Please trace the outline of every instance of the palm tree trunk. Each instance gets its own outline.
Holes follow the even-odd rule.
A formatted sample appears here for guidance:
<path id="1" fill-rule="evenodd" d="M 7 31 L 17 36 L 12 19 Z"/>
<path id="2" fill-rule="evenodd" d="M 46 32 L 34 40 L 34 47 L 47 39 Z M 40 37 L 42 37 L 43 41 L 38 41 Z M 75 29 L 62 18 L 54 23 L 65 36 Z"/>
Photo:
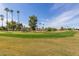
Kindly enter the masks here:
<path id="1" fill-rule="evenodd" d="M 20 23 L 19 18 L 19 13 L 17 13 L 18 21 L 18 25 Z"/>
<path id="2" fill-rule="evenodd" d="M 6 12 L 6 18 L 7 30 L 8 32 L 8 12 Z"/>
<path id="3" fill-rule="evenodd" d="M 20 31 L 19 26 L 20 22 L 19 17 L 19 13 L 17 13 L 17 17 L 18 21 L 17 23 L 18 31 Z"/>
<path id="4" fill-rule="evenodd" d="M 12 13 L 12 23 L 13 21 L 13 11 Z"/>
<path id="5" fill-rule="evenodd" d="M 13 11 L 12 13 L 12 26 L 13 24 Z M 13 32 L 14 30 L 14 28 L 12 27 Z"/>
<path id="6" fill-rule="evenodd" d="M 3 20 L 2 22 L 2 28 L 3 26 Z"/>
<path id="7" fill-rule="evenodd" d="M 6 23 L 8 23 L 8 12 L 6 12 Z"/>

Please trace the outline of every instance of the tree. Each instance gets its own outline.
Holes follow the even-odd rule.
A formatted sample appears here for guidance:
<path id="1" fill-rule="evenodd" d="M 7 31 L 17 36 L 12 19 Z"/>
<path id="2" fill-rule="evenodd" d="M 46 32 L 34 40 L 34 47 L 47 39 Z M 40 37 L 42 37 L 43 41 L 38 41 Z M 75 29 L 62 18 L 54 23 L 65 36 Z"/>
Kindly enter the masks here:
<path id="1" fill-rule="evenodd" d="M 9 9 L 7 8 L 3 9 L 6 11 L 6 19 L 8 23 L 8 15 Z"/>
<path id="2" fill-rule="evenodd" d="M 13 19 L 13 10 L 10 10 L 11 14 L 11 17 L 12 21 L 11 19 L 13 25 L 14 22 Z M 12 28 L 14 31 L 13 27 L 12 25 Z"/>
<path id="3" fill-rule="evenodd" d="M 23 28 L 23 24 L 21 23 L 18 24 L 17 22 L 17 25 L 16 30 L 21 31 Z"/>
<path id="4" fill-rule="evenodd" d="M 2 15 L 0 15 L 0 19 L 2 22 L 2 26 L 3 28 L 3 24 L 4 16 Z"/>
<path id="5" fill-rule="evenodd" d="M 13 10 L 10 10 L 11 14 L 11 18 L 13 22 Z"/>
<path id="6" fill-rule="evenodd" d="M 3 9 L 6 11 L 6 24 L 8 24 L 8 15 L 9 9 L 7 8 Z M 7 25 L 7 29 L 8 31 L 8 27 Z"/>
<path id="7" fill-rule="evenodd" d="M 19 24 L 20 23 L 19 19 L 19 15 L 20 11 L 17 11 L 18 23 Z"/>
<path id="8" fill-rule="evenodd" d="M 36 30 L 37 24 L 37 17 L 35 16 L 29 16 L 29 25 L 31 30 Z"/>
<path id="9" fill-rule="evenodd" d="M 17 11 L 17 30 L 20 31 L 21 29 L 21 25 L 19 19 L 19 15 L 20 11 Z"/>
<path id="10" fill-rule="evenodd" d="M 14 21 L 10 21 L 9 23 L 8 21 L 7 27 L 8 25 L 9 30 L 13 30 L 13 32 L 16 28 L 16 24 L 18 24 Z"/>
<path id="11" fill-rule="evenodd" d="M 12 29 L 13 31 L 16 30 L 16 24 L 18 24 L 14 21 L 12 21 Z"/>
<path id="12" fill-rule="evenodd" d="M 44 32 L 44 24 L 42 24 L 42 29 Z"/>
<path id="13" fill-rule="evenodd" d="M 64 27 L 61 27 L 60 30 L 64 30 Z"/>

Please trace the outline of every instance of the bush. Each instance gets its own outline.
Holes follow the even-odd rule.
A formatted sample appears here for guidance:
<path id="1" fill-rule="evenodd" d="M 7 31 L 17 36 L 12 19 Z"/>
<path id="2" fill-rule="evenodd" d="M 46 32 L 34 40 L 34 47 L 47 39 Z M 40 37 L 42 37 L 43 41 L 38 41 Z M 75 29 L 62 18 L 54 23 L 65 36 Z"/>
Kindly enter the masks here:
<path id="1" fill-rule="evenodd" d="M 47 31 L 57 31 L 57 29 L 55 28 L 47 28 Z"/>
<path id="2" fill-rule="evenodd" d="M 57 31 L 57 29 L 55 28 L 52 29 L 53 31 Z"/>
<path id="3" fill-rule="evenodd" d="M 47 31 L 52 31 L 52 28 L 47 28 Z"/>
<path id="4" fill-rule="evenodd" d="M 72 28 L 68 28 L 68 30 L 72 30 Z"/>
<path id="5" fill-rule="evenodd" d="M 6 30 L 6 28 L 4 27 L 0 27 L 0 30 Z"/>
<path id="6" fill-rule="evenodd" d="M 25 32 L 29 32 L 30 30 L 30 28 L 26 27 L 25 28 L 24 27 L 22 31 Z"/>

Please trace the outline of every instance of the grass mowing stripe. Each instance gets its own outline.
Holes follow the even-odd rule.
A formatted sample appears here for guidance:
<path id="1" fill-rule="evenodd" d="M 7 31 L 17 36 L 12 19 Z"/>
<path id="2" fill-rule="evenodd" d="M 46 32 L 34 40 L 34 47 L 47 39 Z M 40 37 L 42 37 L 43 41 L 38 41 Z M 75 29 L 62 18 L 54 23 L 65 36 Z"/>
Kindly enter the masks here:
<path id="1" fill-rule="evenodd" d="M 41 34 L 37 33 L 39 34 L 36 33 L 32 34 L 34 33 L 30 34 L 32 33 L 28 34 L 27 33 L 23 34 L 19 34 L 15 33 L 17 34 L 13 33 L 7 33 L 9 32 L 4 33 L 0 33 L 0 37 L 1 36 L 13 37 L 20 38 L 56 38 L 69 37 L 73 36 L 75 33 L 76 32 L 70 31 L 68 31 L 66 32 L 53 33 L 45 33 Z"/>

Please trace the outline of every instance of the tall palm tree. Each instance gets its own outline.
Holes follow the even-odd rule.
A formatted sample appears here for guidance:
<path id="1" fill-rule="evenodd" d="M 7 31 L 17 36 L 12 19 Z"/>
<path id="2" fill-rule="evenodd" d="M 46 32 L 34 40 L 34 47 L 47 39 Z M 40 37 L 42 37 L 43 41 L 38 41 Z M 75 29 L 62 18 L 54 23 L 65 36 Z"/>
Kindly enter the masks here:
<path id="1" fill-rule="evenodd" d="M 42 30 L 44 30 L 44 24 L 42 24 Z"/>
<path id="2" fill-rule="evenodd" d="M 21 30 L 20 25 L 20 20 L 19 19 L 20 13 L 19 9 L 17 12 L 17 30 L 21 31 L 19 30 Z"/>
<path id="3" fill-rule="evenodd" d="M 0 18 L 1 22 L 2 20 L 2 26 L 3 28 L 3 23 L 4 17 L 1 13 Z"/>
<path id="4" fill-rule="evenodd" d="M 9 9 L 7 8 L 3 9 L 6 11 L 6 20 L 8 24 L 8 15 Z"/>
<path id="5" fill-rule="evenodd" d="M 19 24 L 20 23 L 19 16 L 20 11 L 17 11 L 18 23 Z"/>
<path id="6" fill-rule="evenodd" d="M 12 28 L 13 31 L 13 10 L 10 10 L 11 16 Z"/>
<path id="7" fill-rule="evenodd" d="M 10 10 L 11 14 L 11 19 L 13 23 L 13 10 Z"/>
<path id="8" fill-rule="evenodd" d="M 8 31 L 8 15 L 9 9 L 7 8 L 3 9 L 6 11 L 6 19 L 7 29 Z"/>

